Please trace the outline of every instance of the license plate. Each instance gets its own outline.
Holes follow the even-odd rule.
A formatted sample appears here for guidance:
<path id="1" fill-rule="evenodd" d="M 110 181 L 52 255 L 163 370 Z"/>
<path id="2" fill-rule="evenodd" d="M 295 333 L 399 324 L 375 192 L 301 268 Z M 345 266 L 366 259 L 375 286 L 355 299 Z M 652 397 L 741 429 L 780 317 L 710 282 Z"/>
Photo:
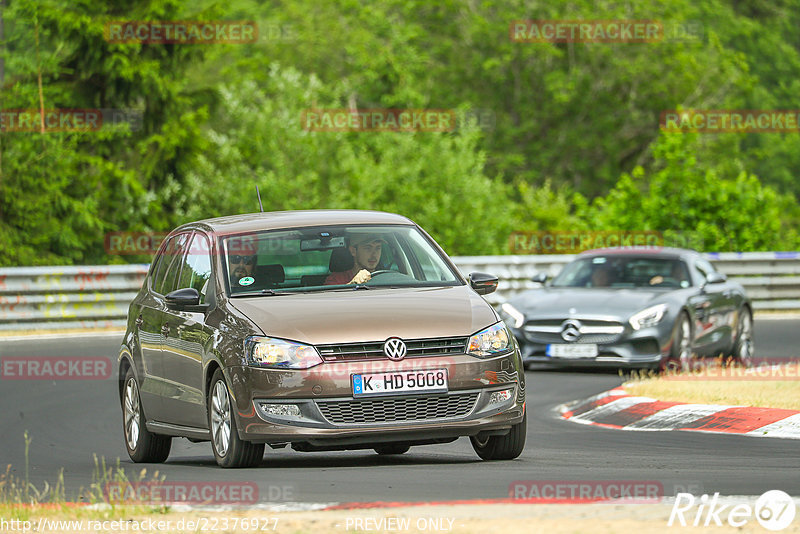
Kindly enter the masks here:
<path id="1" fill-rule="evenodd" d="M 573 358 L 595 358 L 598 354 L 598 346 L 595 344 L 549 344 L 546 348 L 546 355 L 550 357 Z"/>
<path id="2" fill-rule="evenodd" d="M 353 393 L 354 397 L 395 394 L 402 394 L 422 392 L 448 392 L 448 378 L 446 369 L 427 369 L 423 370 L 395 371 L 391 372 L 366 374 L 352 374 Z"/>

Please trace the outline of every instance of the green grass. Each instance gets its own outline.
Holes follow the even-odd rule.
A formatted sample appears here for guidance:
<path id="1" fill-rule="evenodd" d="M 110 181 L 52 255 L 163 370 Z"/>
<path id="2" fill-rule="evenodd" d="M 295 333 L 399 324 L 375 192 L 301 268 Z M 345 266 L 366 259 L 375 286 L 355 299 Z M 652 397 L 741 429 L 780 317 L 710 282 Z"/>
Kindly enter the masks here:
<path id="1" fill-rule="evenodd" d="M 651 371 L 636 372 L 623 384 L 623 388 L 632 395 L 651 397 L 658 400 L 690 403 L 730 405 L 800 410 L 800 363 L 795 362 L 773 369 L 765 367 L 747 369 L 726 364 L 721 360 L 716 360 L 715 364 L 688 372 L 669 371 L 660 375 Z"/>
<path id="2" fill-rule="evenodd" d="M 104 491 L 108 484 L 114 484 L 138 482 L 159 482 L 165 479 L 157 471 L 148 477 L 146 469 L 142 469 L 135 477 L 129 477 L 121 466 L 119 460 L 112 466 L 108 465 L 105 459 L 94 456 L 94 465 L 91 485 L 87 488 L 80 487 L 73 502 L 67 501 L 63 468 L 58 471 L 55 483 L 44 482 L 38 487 L 29 480 L 29 451 L 32 440 L 27 431 L 24 433 L 25 457 L 24 475 L 21 479 L 13 474 L 11 464 L 7 465 L 4 473 L 0 474 L 0 517 L 25 521 L 34 516 L 39 517 L 53 514 L 58 515 L 68 511 L 70 516 L 76 519 L 96 519 L 100 520 L 113 519 L 118 507 L 124 506 L 126 514 L 163 514 L 169 512 L 169 507 L 164 505 L 130 505 L 129 503 L 109 501 Z M 107 506 L 87 508 L 79 504 L 107 504 Z"/>

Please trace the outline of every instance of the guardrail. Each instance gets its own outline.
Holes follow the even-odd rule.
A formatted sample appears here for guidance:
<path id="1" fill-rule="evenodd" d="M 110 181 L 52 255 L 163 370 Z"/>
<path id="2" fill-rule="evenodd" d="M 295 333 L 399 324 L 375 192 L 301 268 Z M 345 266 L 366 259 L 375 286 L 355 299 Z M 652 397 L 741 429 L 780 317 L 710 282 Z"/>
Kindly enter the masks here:
<path id="1" fill-rule="evenodd" d="M 800 310 L 800 252 L 749 252 L 747 253 L 708 253 L 704 255 L 717 269 L 742 285 L 752 300 L 755 310 Z M 573 259 L 576 255 L 522 255 L 520 256 L 477 256 L 452 258 L 463 273 L 481 271 L 497 275 L 501 279 L 496 293 L 488 296 L 487 300 L 493 304 L 500 303 L 513 295 L 526 290 L 541 286 L 530 279 L 539 272 L 546 272 L 552 276 L 558 273 L 565 264 Z"/>
<path id="2" fill-rule="evenodd" d="M 78 328 L 124 327 L 128 305 L 142 285 L 149 265 L 143 264 L 103 266 L 27 267 L 0 268 L 0 331 L 73 329 Z M 757 310 L 800 310 L 800 252 L 754 252 L 750 253 L 712 253 L 704 255 L 722 272 L 743 285 L 752 299 Z M 540 271 L 555 275 L 575 255 L 527 255 L 523 256 L 469 256 L 452 258 L 463 274 L 478 271 L 491 273 L 501 277 L 497 292 L 486 297 L 489 302 L 497 304 L 524 290 L 540 287 L 530 279 Z"/>
<path id="3" fill-rule="evenodd" d="M 0 330 L 43 330 L 108 327 L 124 327 L 129 304 L 141 287 L 149 265 L 134 264 L 130 265 L 0 268 Z"/>

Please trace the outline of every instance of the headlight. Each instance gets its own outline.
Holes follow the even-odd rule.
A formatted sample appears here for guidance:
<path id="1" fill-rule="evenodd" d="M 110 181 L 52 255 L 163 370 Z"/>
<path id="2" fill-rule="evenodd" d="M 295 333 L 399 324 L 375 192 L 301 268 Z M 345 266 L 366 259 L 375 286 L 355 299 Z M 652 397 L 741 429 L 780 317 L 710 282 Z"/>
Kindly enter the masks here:
<path id="1" fill-rule="evenodd" d="M 659 323 L 663 318 L 668 308 L 667 304 L 659 304 L 645 309 L 633 315 L 629 321 L 634 330 L 653 326 Z"/>
<path id="2" fill-rule="evenodd" d="M 477 333 L 470 337 L 467 347 L 467 353 L 474 356 L 481 357 L 486 357 L 505 352 L 511 349 L 510 336 L 506 326 L 503 322 L 499 322 Z"/>
<path id="3" fill-rule="evenodd" d="M 505 318 L 509 318 L 508 324 L 516 328 L 520 328 L 524 323 L 525 318 L 523 314 L 517 310 L 514 306 L 506 302 L 500 306 L 500 314 Z"/>
<path id="4" fill-rule="evenodd" d="M 314 346 L 274 338 L 253 336 L 248 338 L 245 343 L 245 347 L 247 358 L 247 363 L 252 366 L 266 368 L 295 369 L 307 369 L 323 362 Z"/>

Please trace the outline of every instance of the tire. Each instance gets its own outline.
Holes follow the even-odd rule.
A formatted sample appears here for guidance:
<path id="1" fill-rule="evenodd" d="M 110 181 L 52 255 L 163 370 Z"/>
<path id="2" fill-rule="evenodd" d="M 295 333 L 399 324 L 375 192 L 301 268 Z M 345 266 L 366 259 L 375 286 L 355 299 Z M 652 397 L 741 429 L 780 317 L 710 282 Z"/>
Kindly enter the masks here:
<path id="1" fill-rule="evenodd" d="M 523 420 L 519 423 L 512 426 L 511 430 L 507 434 L 500 436 L 490 436 L 481 441 L 477 436 L 471 436 L 470 438 L 473 448 L 480 458 L 484 460 L 510 460 L 518 457 L 524 449 L 526 439 L 527 425 L 527 411 L 523 416 Z"/>
<path id="2" fill-rule="evenodd" d="M 400 455 L 406 453 L 410 449 L 410 445 L 408 445 L 401 443 L 389 443 L 384 445 L 378 446 L 374 448 L 375 452 L 380 455 Z"/>
<path id="3" fill-rule="evenodd" d="M 172 437 L 151 433 L 146 428 L 146 419 L 141 405 L 138 382 L 131 368 L 129 368 L 125 375 L 123 386 L 122 404 L 123 418 L 123 434 L 126 447 L 131 460 L 137 463 L 164 463 L 169 455 L 172 441 Z"/>
<path id="4" fill-rule="evenodd" d="M 745 306 L 739 315 L 737 323 L 736 337 L 733 345 L 732 356 L 734 362 L 746 368 L 752 367 L 753 363 L 754 346 L 753 339 L 753 323 L 752 312 Z"/>
<path id="5" fill-rule="evenodd" d="M 256 444 L 241 440 L 238 434 L 229 391 L 221 369 L 217 369 L 213 375 L 207 397 L 208 417 L 212 447 L 217 464 L 224 468 L 254 467 L 259 465 L 264 456 L 265 444 Z"/>
<path id="6" fill-rule="evenodd" d="M 691 347 L 691 322 L 686 312 L 681 312 L 676 322 L 676 326 L 672 345 L 669 356 L 662 366 L 663 370 L 676 370 L 686 372 L 692 370 L 693 366 Z"/>

